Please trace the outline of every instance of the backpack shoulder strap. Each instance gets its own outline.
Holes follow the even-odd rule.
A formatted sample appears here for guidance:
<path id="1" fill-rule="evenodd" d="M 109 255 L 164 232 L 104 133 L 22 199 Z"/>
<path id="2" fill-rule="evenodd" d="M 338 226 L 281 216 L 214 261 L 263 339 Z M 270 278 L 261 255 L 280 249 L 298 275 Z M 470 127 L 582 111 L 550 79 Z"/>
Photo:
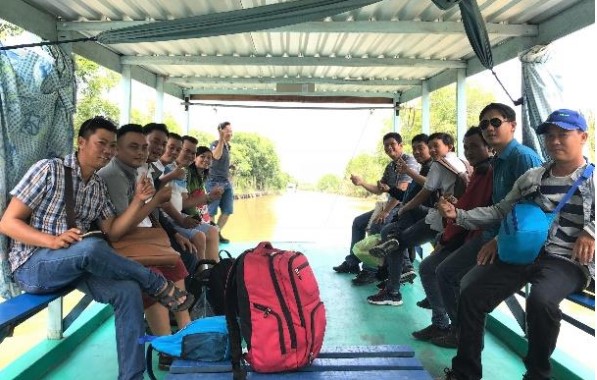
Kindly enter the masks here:
<path id="1" fill-rule="evenodd" d="M 76 227 L 75 209 L 74 211 L 75 204 L 73 191 L 73 187 L 72 168 L 65 165 L 64 167 L 65 175 L 65 208 L 67 224 L 68 229 Z"/>
<path id="2" fill-rule="evenodd" d="M 238 322 L 238 303 L 237 278 L 236 273 L 241 259 L 247 253 L 245 252 L 236 259 L 231 267 L 226 281 L 225 292 L 225 312 L 228 330 L 230 337 L 230 345 L 231 361 L 234 380 L 242 380 L 246 379 L 246 372 L 241 366 L 242 349 L 241 344 L 241 334 Z"/>

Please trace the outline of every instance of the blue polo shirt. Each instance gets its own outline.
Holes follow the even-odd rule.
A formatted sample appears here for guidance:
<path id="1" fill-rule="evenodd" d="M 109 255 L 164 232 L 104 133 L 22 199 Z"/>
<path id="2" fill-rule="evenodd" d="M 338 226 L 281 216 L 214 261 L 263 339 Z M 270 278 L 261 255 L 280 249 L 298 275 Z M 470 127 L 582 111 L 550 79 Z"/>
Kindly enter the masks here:
<path id="1" fill-rule="evenodd" d="M 503 200 L 513 187 L 515 181 L 523 174 L 530 169 L 541 165 L 543 161 L 535 151 L 513 139 L 500 154 L 496 155 L 492 161 L 493 173 L 493 186 L 492 203 L 495 204 Z M 486 231 L 485 236 L 492 237 L 497 235 L 498 227 Z"/>

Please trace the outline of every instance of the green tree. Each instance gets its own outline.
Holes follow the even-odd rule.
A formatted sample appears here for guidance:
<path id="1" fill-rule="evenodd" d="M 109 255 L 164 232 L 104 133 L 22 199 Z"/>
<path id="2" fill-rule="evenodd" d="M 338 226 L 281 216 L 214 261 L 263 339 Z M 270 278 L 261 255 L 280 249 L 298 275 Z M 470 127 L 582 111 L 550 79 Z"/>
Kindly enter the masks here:
<path id="1" fill-rule="evenodd" d="M 275 147 L 271 140 L 254 133 L 248 133 L 240 132 L 235 135 L 234 142 L 231 152 L 231 162 L 235 167 L 235 181 L 242 188 L 260 190 L 267 190 L 271 188 L 278 188 L 282 185 L 283 181 L 280 177 L 282 174 L 280 168 L 279 158 L 275 150 Z"/>
<path id="2" fill-rule="evenodd" d="M 387 156 L 384 164 L 380 163 L 380 158 L 378 154 L 359 154 L 350 160 L 347 165 L 345 172 L 345 177 L 348 178 L 354 174 L 362 177 L 365 182 L 370 183 L 376 183 L 381 178 L 384 169 L 388 162 Z M 368 192 L 361 187 L 352 186 L 350 193 L 354 195 L 365 196 L 369 194 Z"/>
<path id="3" fill-rule="evenodd" d="M 317 184 L 317 190 L 324 192 L 329 192 L 338 193 L 341 189 L 342 179 L 335 175 L 331 174 L 324 174 L 319 180 Z"/>
<path id="4" fill-rule="evenodd" d="M 0 40 L 2 40 L 8 37 L 17 36 L 23 33 L 24 31 L 23 29 L 17 26 L 2 19 L 0 19 Z"/>
<path id="5" fill-rule="evenodd" d="M 78 88 L 78 99 L 77 110 L 74 116 L 75 137 L 77 136 L 80 125 L 86 120 L 95 116 L 100 115 L 107 117 L 116 122 L 119 120 L 120 111 L 117 103 L 111 101 L 108 97 L 108 92 L 117 85 L 119 79 L 119 75 L 99 65 L 92 61 L 75 54 L 75 70 Z"/>

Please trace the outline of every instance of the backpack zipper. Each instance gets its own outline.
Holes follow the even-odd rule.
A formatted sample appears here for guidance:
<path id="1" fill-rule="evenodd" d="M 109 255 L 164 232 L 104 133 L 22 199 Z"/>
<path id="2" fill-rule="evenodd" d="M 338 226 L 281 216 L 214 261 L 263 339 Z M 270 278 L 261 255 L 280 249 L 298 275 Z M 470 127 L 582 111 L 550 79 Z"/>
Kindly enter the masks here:
<path id="1" fill-rule="evenodd" d="M 300 322 L 302 327 L 306 326 L 303 310 L 303 308 L 296 283 L 295 276 L 300 280 L 302 280 L 301 276 L 300 271 L 309 265 L 308 260 L 304 263 L 293 269 L 292 266 L 294 260 L 302 255 L 302 254 L 298 252 L 289 260 L 288 264 L 289 276 L 290 278 L 294 296 L 296 301 Z"/>
<path id="2" fill-rule="evenodd" d="M 269 260 L 269 264 L 270 274 L 278 300 L 282 309 L 282 312 L 286 321 L 287 326 L 289 330 L 291 348 L 297 348 L 297 340 L 296 333 L 289 308 L 285 301 L 279 284 L 276 277 L 274 265 L 274 258 L 278 252 L 274 252 L 268 255 Z"/>
<path id="3" fill-rule="evenodd" d="M 264 313 L 264 318 L 267 318 L 271 314 L 276 318 L 277 322 L 279 339 L 280 349 L 282 354 L 286 354 L 286 350 L 285 345 L 284 336 L 281 319 L 278 313 L 277 313 L 270 308 L 266 306 L 255 303 L 253 303 L 253 306 Z"/>

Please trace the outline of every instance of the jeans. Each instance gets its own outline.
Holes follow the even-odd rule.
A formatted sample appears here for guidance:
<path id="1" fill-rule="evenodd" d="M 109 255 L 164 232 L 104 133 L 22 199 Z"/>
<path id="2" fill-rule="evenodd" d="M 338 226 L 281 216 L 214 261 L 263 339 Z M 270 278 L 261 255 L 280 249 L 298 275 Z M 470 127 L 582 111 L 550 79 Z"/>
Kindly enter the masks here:
<path id="1" fill-rule="evenodd" d="M 420 279 L 424 289 L 426 297 L 430 304 L 432 312 L 432 324 L 442 329 L 448 328 L 450 321 L 445 309 L 436 274 L 436 268 L 447 258 L 451 251 L 447 249 L 442 249 L 426 257 L 421 262 L 419 268 Z"/>
<path id="2" fill-rule="evenodd" d="M 398 249 L 388 253 L 386 260 L 388 267 L 388 280 L 386 283 L 386 290 L 390 292 L 398 291 L 400 286 L 400 279 L 405 258 L 408 257 L 408 248 L 417 245 L 421 245 L 434 240 L 437 235 L 437 232 L 432 230 L 429 225 L 425 223 L 424 219 L 421 219 L 410 227 L 402 231 L 398 237 L 399 246 Z"/>
<path id="3" fill-rule="evenodd" d="M 208 208 L 209 213 L 212 218 L 216 216 L 219 207 L 222 213 L 229 215 L 233 214 L 233 209 L 234 193 L 232 184 L 227 180 L 219 181 L 208 179 L 206 182 L 206 192 L 209 193 L 213 188 L 218 186 L 223 187 L 224 191 L 220 199 L 216 199 L 209 203 Z"/>
<path id="4" fill-rule="evenodd" d="M 145 332 L 141 291 L 155 295 L 165 284 L 165 279 L 139 264 L 116 254 L 102 238 L 87 238 L 66 248 L 56 250 L 40 248 L 20 267 L 14 273 L 15 280 L 26 292 L 36 294 L 49 293 L 73 284 L 81 291 L 92 296 L 95 301 L 112 305 L 114 309 L 119 371 L 118 379 L 142 379 L 145 368 L 144 345 L 137 341 Z"/>
<path id="5" fill-rule="evenodd" d="M 345 257 L 345 261 L 351 266 L 359 266 L 360 261 L 354 254 L 352 250 L 355 244 L 365 238 L 367 231 L 366 229 L 370 219 L 373 214 L 373 210 L 370 211 L 358 216 L 353 220 L 352 229 L 350 249 L 350 254 Z M 383 229 L 393 217 L 397 209 L 396 207 L 390 211 L 388 216 L 383 223 L 379 223 L 373 222 L 370 229 L 369 234 L 375 234 L 380 233 Z M 378 269 L 363 266 L 363 270 L 375 271 Z"/>
<path id="6" fill-rule="evenodd" d="M 528 336 L 528 350 L 524 361 L 528 376 L 532 379 L 550 380 L 551 372 L 550 357 L 556 346 L 562 316 L 559 306 L 560 302 L 571 293 L 582 290 L 586 283 L 586 276 L 579 264 L 557 257 L 543 254 L 534 263 L 527 265 L 516 265 L 504 263 L 498 260 L 492 264 L 474 267 L 462 280 L 460 302 L 458 311 L 460 323 L 459 330 L 459 344 L 457 354 L 452 361 L 452 368 L 459 379 L 480 379 L 482 375 L 481 356 L 486 315 L 508 297 L 527 283 L 531 283 L 531 289 L 526 301 Z"/>
<path id="7" fill-rule="evenodd" d="M 420 206 L 416 208 L 408 211 L 401 215 L 396 219 L 387 218 L 393 221 L 389 222 L 382 228 L 380 233 L 381 235 L 382 243 L 390 239 L 390 238 L 397 237 L 402 231 L 415 224 L 419 220 L 425 218 L 427 212 L 424 208 Z"/>
<path id="8" fill-rule="evenodd" d="M 466 243 L 459 248 L 455 250 L 441 263 L 437 267 L 435 272 L 437 277 L 438 284 L 441 294 L 444 307 L 454 327 L 458 325 L 458 316 L 457 311 L 461 280 L 468 271 L 476 265 L 477 254 L 482 246 L 492 238 L 482 236 L 478 236 L 466 242 Z"/>

